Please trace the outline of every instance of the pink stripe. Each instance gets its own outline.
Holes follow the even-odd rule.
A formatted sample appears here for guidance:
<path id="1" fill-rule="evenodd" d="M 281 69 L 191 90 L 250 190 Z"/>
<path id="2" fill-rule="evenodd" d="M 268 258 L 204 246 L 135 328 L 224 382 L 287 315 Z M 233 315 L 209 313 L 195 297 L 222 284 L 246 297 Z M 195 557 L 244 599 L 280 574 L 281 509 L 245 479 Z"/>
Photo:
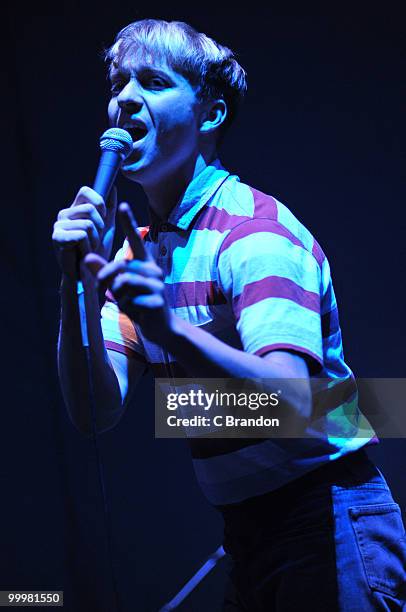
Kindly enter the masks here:
<path id="1" fill-rule="evenodd" d="M 193 282 L 182 282 L 171 284 L 166 284 L 165 291 L 171 306 L 175 308 L 194 306 L 219 305 L 227 303 L 224 295 L 213 281 L 195 281 Z"/>
<path id="2" fill-rule="evenodd" d="M 334 309 L 326 313 L 321 316 L 322 334 L 322 338 L 326 338 L 340 331 L 338 311 L 336 306 Z"/>
<path id="3" fill-rule="evenodd" d="M 219 252 L 219 256 L 233 244 L 243 238 L 259 232 L 267 232 L 285 237 L 285 238 L 289 239 L 292 244 L 304 248 L 303 243 L 286 228 L 276 221 L 268 219 L 252 219 L 251 221 L 245 222 L 234 228 L 234 229 L 224 240 Z"/>
<path id="4" fill-rule="evenodd" d="M 254 214 L 255 217 L 265 217 L 277 221 L 278 215 L 278 209 L 276 201 L 273 197 L 250 187 L 252 193 L 254 198 L 255 213 Z"/>
<path id="5" fill-rule="evenodd" d="M 242 310 L 267 298 L 282 298 L 291 300 L 297 304 L 319 314 L 320 302 L 318 294 L 304 289 L 291 280 L 287 278 L 276 276 L 270 276 L 263 279 L 245 285 L 241 294 L 233 298 L 233 310 L 238 321 Z"/>
<path id="6" fill-rule="evenodd" d="M 113 295 L 109 289 L 107 289 L 105 293 L 105 294 L 106 301 L 113 302 L 111 303 L 116 303 L 116 301 Z"/>
<path id="7" fill-rule="evenodd" d="M 232 214 L 228 213 L 226 210 L 217 208 L 214 205 L 203 209 L 202 213 L 197 220 L 193 228 L 195 230 L 203 230 L 207 229 L 212 230 L 217 230 L 221 232 L 231 229 L 243 222 L 251 219 L 251 217 L 247 216 Z"/>
<path id="8" fill-rule="evenodd" d="M 254 354 L 263 357 L 268 353 L 275 350 L 290 350 L 298 352 L 303 353 L 311 357 L 315 360 L 323 367 L 323 362 L 322 358 L 306 348 L 301 346 L 287 343 L 275 343 L 270 345 L 267 345 L 257 350 Z"/>
<path id="9" fill-rule="evenodd" d="M 320 246 L 314 238 L 314 240 L 312 249 L 312 253 L 321 268 L 325 259 L 325 255 Z"/>
<path id="10" fill-rule="evenodd" d="M 109 340 L 105 340 L 104 344 L 107 349 L 126 355 L 127 357 L 134 358 L 146 365 L 144 358 L 140 354 L 126 346 Z"/>

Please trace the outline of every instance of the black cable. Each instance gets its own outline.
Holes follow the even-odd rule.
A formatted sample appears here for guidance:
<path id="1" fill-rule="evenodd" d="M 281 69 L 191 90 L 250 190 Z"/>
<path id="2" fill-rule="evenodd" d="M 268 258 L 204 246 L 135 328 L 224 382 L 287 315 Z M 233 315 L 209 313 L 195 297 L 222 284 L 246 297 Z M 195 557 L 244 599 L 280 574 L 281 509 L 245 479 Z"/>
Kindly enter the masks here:
<path id="1" fill-rule="evenodd" d="M 96 407 L 91 358 L 87 329 L 86 312 L 83 286 L 79 283 L 80 289 L 78 289 L 79 307 L 81 313 L 80 318 L 82 337 L 82 344 L 86 357 L 87 374 L 89 394 L 89 401 L 91 417 L 92 435 L 98 469 L 99 481 L 103 503 L 103 512 L 107 543 L 108 556 L 110 567 L 116 612 L 121 612 L 120 602 L 113 562 L 112 547 L 112 535 L 111 516 L 109 508 L 105 483 L 103 465 L 98 440 L 96 420 Z"/>
<path id="2" fill-rule="evenodd" d="M 92 436 L 97 462 L 100 487 L 102 495 L 103 505 L 104 510 L 103 514 L 107 539 L 108 554 L 110 566 L 113 590 L 116 607 L 117 612 L 121 611 L 120 603 L 113 561 L 112 530 L 111 516 L 108 503 L 104 474 L 104 470 L 98 440 L 96 422 L 96 416 L 92 370 L 91 363 L 90 350 L 89 345 L 85 347 L 87 365 L 89 392 L 89 401 L 91 409 L 92 429 Z"/>

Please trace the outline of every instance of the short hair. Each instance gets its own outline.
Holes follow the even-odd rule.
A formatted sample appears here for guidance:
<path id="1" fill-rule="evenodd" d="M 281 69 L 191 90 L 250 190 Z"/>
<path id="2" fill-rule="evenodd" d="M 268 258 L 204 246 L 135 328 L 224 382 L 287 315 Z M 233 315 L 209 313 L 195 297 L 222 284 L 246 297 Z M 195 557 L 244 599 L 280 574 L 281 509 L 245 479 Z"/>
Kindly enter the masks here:
<path id="1" fill-rule="evenodd" d="M 197 87 L 197 94 L 200 100 L 208 100 L 223 99 L 227 106 L 227 116 L 219 131 L 220 137 L 233 121 L 239 108 L 247 88 L 246 73 L 237 61 L 233 52 L 228 48 L 216 42 L 203 33 L 199 32 L 185 22 L 144 19 L 132 23 L 123 28 L 116 36 L 114 44 L 105 51 L 105 59 L 111 65 L 119 61 L 132 47 L 146 56 L 153 55 L 165 60 L 169 66 L 188 80 L 192 86 Z"/>

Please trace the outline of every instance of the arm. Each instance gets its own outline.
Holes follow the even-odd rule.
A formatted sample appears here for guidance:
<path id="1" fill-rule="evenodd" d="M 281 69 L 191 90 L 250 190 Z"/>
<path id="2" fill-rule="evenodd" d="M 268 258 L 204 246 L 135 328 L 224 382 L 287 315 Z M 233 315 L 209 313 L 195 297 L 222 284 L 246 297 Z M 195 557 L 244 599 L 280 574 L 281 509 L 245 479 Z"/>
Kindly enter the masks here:
<path id="1" fill-rule="evenodd" d="M 59 264 L 62 271 L 61 298 L 61 320 L 58 347 L 58 369 L 62 393 L 71 419 L 78 430 L 87 435 L 91 434 L 91 416 L 89 400 L 88 368 L 86 355 L 82 345 L 80 322 L 80 311 L 85 309 L 84 301 L 77 298 L 77 254 L 83 255 L 91 249 L 109 256 L 114 231 L 115 199 L 106 210 L 103 200 L 92 189 L 81 188 L 71 207 L 60 212 L 54 227 L 53 239 Z M 85 291 L 85 295 L 90 353 L 95 398 L 97 431 L 112 428 L 122 416 L 124 407 L 130 395 L 129 380 L 136 383 L 145 367 L 135 360 L 105 349 L 100 320 L 100 311 L 97 290 L 93 277 L 87 271 L 86 267 L 81 266 L 81 276 Z"/>
<path id="2" fill-rule="evenodd" d="M 164 288 L 160 270 L 150 258 L 145 261 L 134 260 L 108 263 L 93 254 L 86 257 L 86 263 L 97 276 L 99 281 L 107 284 L 112 291 L 121 310 L 138 323 L 146 337 L 169 351 L 184 367 L 190 377 L 257 378 L 267 381 L 267 386 L 270 392 L 277 391 L 281 378 L 286 380 L 284 396 L 287 413 L 296 421 L 294 429 L 301 430 L 310 414 L 311 402 L 308 368 L 303 357 L 287 351 L 273 351 L 262 357 L 231 347 L 199 328 L 195 327 L 171 314 L 166 304 Z M 131 239 L 129 235 L 130 243 L 139 240 L 134 221 Z M 288 379 L 299 379 L 304 382 L 299 385 L 290 383 Z M 119 210 L 121 215 L 125 214 L 131 218 L 131 212 Z M 130 221 L 126 220 L 127 234 Z"/>
<path id="3" fill-rule="evenodd" d="M 173 315 L 169 332 L 165 338 L 165 347 L 182 365 L 191 377 L 258 379 L 266 380 L 269 393 L 276 392 L 280 386 L 280 379 L 286 379 L 284 386 L 284 398 L 286 405 L 286 409 L 291 411 L 291 416 L 297 416 L 299 428 L 301 421 L 305 422 L 310 417 L 311 409 L 311 397 L 308 368 L 305 359 L 297 354 L 281 350 L 274 350 L 261 357 L 234 348 L 219 340 L 210 334 L 178 318 Z M 296 381 L 301 381 L 299 385 Z"/>
<path id="4" fill-rule="evenodd" d="M 121 418 L 134 388 L 146 368 L 141 362 L 105 348 L 100 321 L 100 314 L 97 291 L 88 287 L 87 312 L 88 331 L 95 404 L 96 408 L 96 430 L 102 431 L 112 428 Z M 61 320 L 58 344 L 58 371 L 62 392 L 69 415 L 76 428 L 85 435 L 91 435 L 92 429 L 89 396 L 88 365 L 82 343 L 78 301 L 76 293 L 76 284 L 72 285 L 69 279 L 63 278 L 61 290 Z"/>

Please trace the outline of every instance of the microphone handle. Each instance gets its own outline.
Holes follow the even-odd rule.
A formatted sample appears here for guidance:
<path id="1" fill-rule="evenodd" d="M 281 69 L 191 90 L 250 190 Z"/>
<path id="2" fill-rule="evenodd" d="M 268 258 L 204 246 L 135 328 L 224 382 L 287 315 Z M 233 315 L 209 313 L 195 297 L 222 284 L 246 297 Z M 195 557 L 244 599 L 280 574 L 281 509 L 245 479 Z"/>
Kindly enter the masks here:
<path id="1" fill-rule="evenodd" d="M 94 182 L 93 188 L 98 194 L 102 196 L 105 202 L 107 199 L 115 180 L 123 158 L 116 152 L 107 150 L 102 152 L 96 175 Z"/>

